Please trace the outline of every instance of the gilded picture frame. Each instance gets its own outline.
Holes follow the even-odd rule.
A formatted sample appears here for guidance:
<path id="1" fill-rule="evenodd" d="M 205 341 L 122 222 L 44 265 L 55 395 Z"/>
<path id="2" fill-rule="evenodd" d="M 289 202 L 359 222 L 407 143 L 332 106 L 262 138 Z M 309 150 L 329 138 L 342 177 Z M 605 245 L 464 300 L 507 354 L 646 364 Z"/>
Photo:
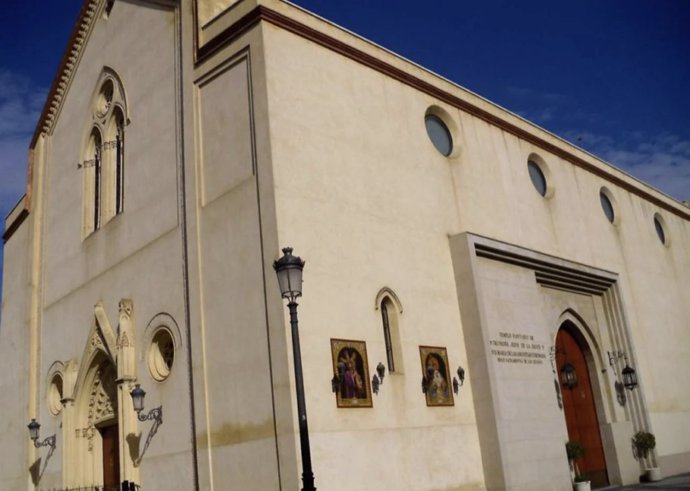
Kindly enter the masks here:
<path id="1" fill-rule="evenodd" d="M 447 351 L 445 347 L 420 346 L 420 357 L 422 372 L 423 387 L 425 388 L 425 394 L 427 406 L 431 407 L 438 406 L 454 406 L 452 382 L 452 376 L 449 369 Z"/>
<path id="2" fill-rule="evenodd" d="M 368 361 L 365 341 L 338 339 L 330 339 L 333 368 L 333 372 L 337 379 L 336 399 L 338 408 L 369 408 L 373 406 L 371 387 L 369 379 Z"/>

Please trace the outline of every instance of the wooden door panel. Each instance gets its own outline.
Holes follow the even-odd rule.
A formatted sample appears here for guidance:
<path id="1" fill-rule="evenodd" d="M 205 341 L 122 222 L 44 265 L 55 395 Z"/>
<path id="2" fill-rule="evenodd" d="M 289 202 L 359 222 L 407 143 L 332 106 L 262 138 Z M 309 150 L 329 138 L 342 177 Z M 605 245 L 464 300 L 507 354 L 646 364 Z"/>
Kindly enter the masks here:
<path id="1" fill-rule="evenodd" d="M 100 428 L 103 444 L 103 484 L 106 490 L 117 489 L 120 483 L 119 466 L 119 429 L 117 425 Z"/>
<path id="2" fill-rule="evenodd" d="M 560 329 L 556 338 L 557 354 L 557 366 L 560 374 L 560 368 L 565 364 L 566 360 L 574 366 L 578 379 L 578 385 L 572 389 L 568 389 L 561 381 L 561 387 L 564 410 L 569 439 L 579 441 L 585 450 L 584 455 L 578 462 L 580 472 L 589 476 L 592 481 L 593 486 L 606 486 L 608 482 L 605 460 L 589 373 L 584 353 L 573 336 L 564 329 Z"/>

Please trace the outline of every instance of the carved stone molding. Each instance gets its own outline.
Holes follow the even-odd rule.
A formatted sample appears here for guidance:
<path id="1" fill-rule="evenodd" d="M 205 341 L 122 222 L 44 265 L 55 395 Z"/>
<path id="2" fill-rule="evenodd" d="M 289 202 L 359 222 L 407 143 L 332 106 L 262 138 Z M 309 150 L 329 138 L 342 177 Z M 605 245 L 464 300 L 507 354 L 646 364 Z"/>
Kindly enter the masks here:
<path id="1" fill-rule="evenodd" d="M 118 305 L 118 309 L 121 316 L 125 316 L 131 319 L 133 311 L 133 302 L 128 299 L 121 299 Z"/>
<path id="2" fill-rule="evenodd" d="M 87 428 L 82 429 L 82 436 L 88 438 L 88 447 L 89 451 L 93 451 L 93 435 L 95 427 L 98 424 L 112 419 L 117 418 L 117 392 L 115 368 L 110 364 L 103 364 L 97 370 L 89 396 L 88 411 L 88 424 Z"/>

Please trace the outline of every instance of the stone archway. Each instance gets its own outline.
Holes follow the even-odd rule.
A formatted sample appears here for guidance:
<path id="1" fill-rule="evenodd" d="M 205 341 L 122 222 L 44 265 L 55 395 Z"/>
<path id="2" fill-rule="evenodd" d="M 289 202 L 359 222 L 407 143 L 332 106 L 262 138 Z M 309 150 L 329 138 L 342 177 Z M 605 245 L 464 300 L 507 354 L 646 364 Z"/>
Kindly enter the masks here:
<path id="1" fill-rule="evenodd" d="M 101 442 L 91 442 L 91 452 L 97 445 L 100 452 L 100 459 L 96 458 L 96 468 L 99 460 L 101 462 L 100 475 L 96 475 L 96 484 L 102 485 L 106 490 L 119 486 L 120 480 L 120 455 L 118 409 L 118 403 L 116 377 L 117 370 L 110 362 L 104 362 L 97 368 L 91 391 L 89 395 L 88 410 L 88 427 L 93 438 Z"/>
<path id="2" fill-rule="evenodd" d="M 128 300 L 122 300 L 119 305 L 119 319 L 116 332 L 111 326 L 100 301 L 95 307 L 95 321 L 91 328 L 80 362 L 70 361 L 68 376 L 71 395 L 64 398 L 63 419 L 64 450 L 63 467 L 63 484 L 67 487 L 104 486 L 108 489 L 118 487 L 121 481 L 139 482 L 139 473 L 127 439 L 138 438 L 137 417 L 132 406 L 129 394 L 136 379 L 135 343 L 132 302 Z"/>
<path id="3" fill-rule="evenodd" d="M 561 370 L 566 363 L 570 363 L 574 367 L 577 378 L 577 385 L 569 389 L 561 379 L 561 391 L 563 402 L 563 410 L 565 417 L 568 434 L 568 439 L 577 441 L 585 448 L 584 456 L 577 462 L 580 473 L 587 475 L 592 482 L 592 487 L 602 487 L 609 484 L 608 474 L 600 430 L 599 419 L 596 408 L 587 358 L 592 353 L 585 339 L 579 332 L 573 323 L 566 321 L 559 328 L 556 339 L 556 364 L 560 376 Z"/>

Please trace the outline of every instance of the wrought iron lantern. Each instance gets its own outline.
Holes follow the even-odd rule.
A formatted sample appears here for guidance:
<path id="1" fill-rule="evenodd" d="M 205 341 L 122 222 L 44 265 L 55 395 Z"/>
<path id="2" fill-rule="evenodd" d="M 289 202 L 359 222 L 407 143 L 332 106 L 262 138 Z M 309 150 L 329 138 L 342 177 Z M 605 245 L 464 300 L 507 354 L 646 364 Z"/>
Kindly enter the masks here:
<path id="1" fill-rule="evenodd" d="M 153 421 L 153 424 L 146 439 L 144 446 L 135 462 L 135 465 L 139 465 L 152 439 L 156 433 L 159 426 L 163 423 L 162 416 L 162 405 L 152 409 L 146 414 L 142 414 L 144 407 L 144 402 L 146 393 L 140 386 L 140 384 L 135 384 L 135 388 L 130 393 L 132 400 L 134 410 L 137 414 L 138 420 L 142 422 L 147 421 Z"/>
<path id="2" fill-rule="evenodd" d="M 561 381 L 567 388 L 571 390 L 575 388 L 578 384 L 577 375 L 575 368 L 570 362 L 566 361 L 560 370 L 561 374 Z"/>
<path id="3" fill-rule="evenodd" d="M 346 369 L 345 363 L 339 362 L 337 365 L 337 371 L 331 380 L 333 394 L 339 392 L 344 382 L 344 376 Z"/>
<path id="4" fill-rule="evenodd" d="M 426 394 L 430 386 L 434 376 L 434 368 L 430 367 L 427 367 L 426 371 L 426 375 L 422 377 L 422 391 L 425 395 Z"/>
<path id="5" fill-rule="evenodd" d="M 32 419 L 28 426 L 29 431 L 31 440 L 35 442 L 37 441 L 39 437 L 40 425 L 35 419 Z"/>
<path id="6" fill-rule="evenodd" d="M 633 391 L 638 385 L 638 381 L 635 369 L 629 366 L 626 352 L 620 351 L 607 352 L 610 366 L 614 367 L 616 362 L 621 359 L 625 359 L 625 367 L 621 370 L 622 384 L 626 389 Z"/>
<path id="7" fill-rule="evenodd" d="M 305 262 L 299 257 L 292 255 L 293 247 L 287 247 L 282 249 L 284 255 L 274 262 L 273 266 L 276 272 L 282 297 L 288 299 L 292 302 L 302 295 L 302 275 Z"/>
<path id="8" fill-rule="evenodd" d="M 375 394 L 378 394 L 380 385 L 383 384 L 383 380 L 385 376 L 385 367 L 380 361 L 375 369 L 377 373 L 373 375 L 372 382 L 372 389 Z"/>
<path id="9" fill-rule="evenodd" d="M 146 393 L 140 386 L 140 384 L 136 384 L 134 389 L 130 393 L 133 403 L 133 407 L 136 413 L 139 415 L 144 408 L 144 402 Z"/>
<path id="10" fill-rule="evenodd" d="M 49 446 L 51 448 L 51 452 L 55 449 L 56 443 L 56 435 L 52 435 L 46 438 L 42 442 L 38 442 L 40 430 L 40 424 L 33 417 L 31 421 L 27 426 L 29 430 L 30 434 L 30 438 L 34 444 L 34 447 L 37 448 L 45 446 Z"/>
<path id="11" fill-rule="evenodd" d="M 632 368 L 626 363 L 626 365 L 622 371 L 623 384 L 625 388 L 632 391 L 637 387 L 638 383 L 636 371 Z"/>
<path id="12" fill-rule="evenodd" d="M 459 378 L 453 377 L 453 389 L 456 396 L 459 392 L 459 388 L 464 385 L 465 375 L 465 371 L 463 367 L 459 366 L 456 373 L 457 373 L 458 377 Z"/>

